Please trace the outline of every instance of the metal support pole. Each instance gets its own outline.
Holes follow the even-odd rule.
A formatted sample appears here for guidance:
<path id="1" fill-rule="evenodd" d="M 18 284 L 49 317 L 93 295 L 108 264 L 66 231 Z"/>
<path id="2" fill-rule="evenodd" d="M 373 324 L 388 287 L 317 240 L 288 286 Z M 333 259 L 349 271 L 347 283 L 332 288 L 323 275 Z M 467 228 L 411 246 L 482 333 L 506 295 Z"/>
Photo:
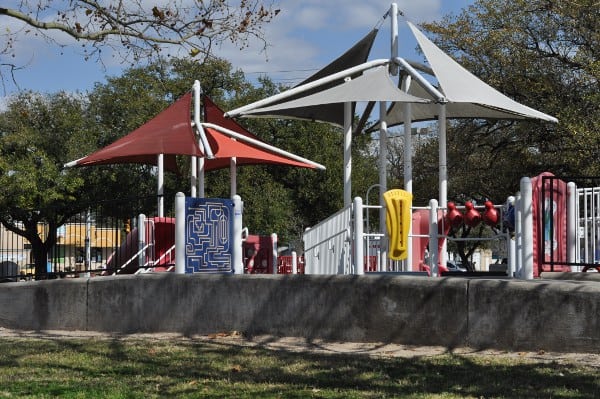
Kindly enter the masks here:
<path id="1" fill-rule="evenodd" d="M 352 134 L 352 103 L 347 101 L 344 105 L 344 152 L 343 150 L 344 158 L 344 207 L 350 206 L 352 201 L 351 198 L 351 182 L 352 160 L 351 150 Z"/>
<path id="2" fill-rule="evenodd" d="M 272 233 L 271 235 L 272 251 L 272 274 L 278 274 L 277 265 L 278 267 L 278 255 L 277 251 L 278 245 L 278 237 L 276 233 Z"/>
<path id="3" fill-rule="evenodd" d="M 446 123 L 446 104 L 439 104 L 438 127 L 439 131 L 439 207 L 446 209 L 447 207 L 447 182 L 448 178 L 447 173 L 447 146 Z M 444 240 L 439 256 L 439 263 L 445 266 L 447 255 L 447 240 Z"/>
<path id="4" fill-rule="evenodd" d="M 412 180 L 413 176 L 412 167 L 412 108 L 410 103 L 403 104 L 404 122 L 404 150 L 403 154 L 404 162 L 404 185 L 406 192 L 413 193 Z M 412 216 L 409 220 L 409 225 L 404 227 L 408 229 L 407 246 L 407 258 L 405 262 L 405 271 L 409 271 L 412 270 L 412 265 L 413 261 L 412 256 Z M 410 82 L 408 78 L 405 82 L 405 89 L 407 92 Z"/>
<path id="5" fill-rule="evenodd" d="M 297 255 L 296 251 L 292 251 L 291 255 L 292 257 L 292 274 L 298 274 L 297 261 Z"/>
<path id="6" fill-rule="evenodd" d="M 158 166 L 158 172 L 157 183 L 158 187 L 157 191 L 158 199 L 158 217 L 164 217 L 164 154 L 158 154 L 158 158 L 157 162 Z"/>
<path id="7" fill-rule="evenodd" d="M 185 195 L 179 191 L 176 195 L 175 204 L 175 273 L 180 274 L 185 274 L 185 267 L 186 257 L 185 253 L 186 237 L 185 205 Z"/>
<path id="8" fill-rule="evenodd" d="M 380 239 L 378 262 L 377 271 L 383 271 L 387 269 L 387 251 L 389 238 L 386 226 L 386 207 L 383 195 L 387 190 L 387 155 L 388 151 L 387 110 L 387 103 L 383 101 L 379 103 L 379 115 L 380 119 L 379 140 L 379 204 L 381 207 L 379 211 L 379 232 L 384 235 Z M 369 249 L 367 246 L 367 256 L 369 253 Z M 367 197 L 367 205 L 369 200 Z"/>
<path id="9" fill-rule="evenodd" d="M 197 197 L 202 198 L 206 197 L 205 196 L 205 158 L 201 157 L 197 158 L 198 181 L 197 185 L 198 191 Z"/>
<path id="10" fill-rule="evenodd" d="M 230 160 L 230 194 L 231 198 L 234 198 L 237 194 L 237 162 L 236 157 L 231 157 Z"/>
<path id="11" fill-rule="evenodd" d="M 233 270 L 234 274 L 244 274 L 243 259 L 243 240 L 242 233 L 243 219 L 243 203 L 239 195 L 233 195 L 234 209 L 233 232 Z"/>
<path id="12" fill-rule="evenodd" d="M 398 48 L 399 44 L 398 37 L 399 37 L 398 30 L 398 8 L 396 3 L 392 3 L 390 8 L 391 30 L 391 59 L 397 58 L 399 49 Z M 394 63 L 390 63 L 390 73 L 395 76 L 398 72 L 398 66 Z"/>
<path id="13" fill-rule="evenodd" d="M 145 226 L 146 216 L 143 214 L 139 214 L 138 217 L 138 266 L 140 269 L 144 267 L 146 262 L 146 258 L 145 256 L 146 252 L 147 252 L 145 248 L 146 244 L 146 230 Z"/>
<path id="14" fill-rule="evenodd" d="M 364 275 L 364 252 L 363 229 L 364 218 L 363 217 L 363 205 L 361 197 L 355 197 L 353 202 L 354 224 L 354 265 L 355 274 L 360 275 Z"/>
<path id="15" fill-rule="evenodd" d="M 198 179 L 197 168 L 197 158 L 194 156 L 191 157 L 190 174 L 190 197 L 195 198 L 197 195 L 197 183 Z"/>
<path id="16" fill-rule="evenodd" d="M 533 279 L 533 270 L 534 266 L 533 259 L 533 253 L 534 249 L 533 244 L 533 215 L 532 192 L 532 188 L 531 179 L 528 177 L 523 177 L 520 182 L 522 218 L 522 244 L 523 250 L 522 255 L 523 259 L 522 263 L 523 267 L 521 277 L 523 279 Z"/>

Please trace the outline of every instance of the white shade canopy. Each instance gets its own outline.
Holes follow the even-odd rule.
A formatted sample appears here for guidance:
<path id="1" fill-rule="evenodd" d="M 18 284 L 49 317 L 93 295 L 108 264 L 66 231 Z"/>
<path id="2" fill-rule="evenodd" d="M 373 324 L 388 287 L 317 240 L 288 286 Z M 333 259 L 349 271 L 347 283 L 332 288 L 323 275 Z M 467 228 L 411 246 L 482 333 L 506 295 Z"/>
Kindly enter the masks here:
<path id="1" fill-rule="evenodd" d="M 306 96 L 264 107 L 252 107 L 241 114 L 247 116 L 276 117 L 281 119 L 281 113 L 275 111 L 309 107 L 317 105 L 350 102 L 386 101 L 390 102 L 431 103 L 431 99 L 421 98 L 402 92 L 390 78 L 387 66 L 382 65 L 366 71 L 359 77 L 342 82 L 338 85 Z M 318 115 L 305 114 L 309 119 L 318 120 Z M 228 113 L 235 115 L 235 110 Z"/>
<path id="2" fill-rule="evenodd" d="M 501 119 L 535 119 L 558 123 L 556 118 L 519 103 L 513 100 L 487 84 L 471 73 L 455 61 L 432 42 L 418 29 L 412 23 L 407 22 L 426 58 L 438 83 L 440 90 L 446 98 L 446 117 L 450 119 L 462 118 Z M 426 105 L 416 104 L 411 107 L 413 121 L 433 120 L 437 118 L 440 109 L 434 105 Z M 402 124 L 404 119 L 402 106 L 392 105 L 388 114 L 387 122 L 389 126 Z M 412 84 L 409 93 L 419 97 L 433 99 L 420 85 Z"/>

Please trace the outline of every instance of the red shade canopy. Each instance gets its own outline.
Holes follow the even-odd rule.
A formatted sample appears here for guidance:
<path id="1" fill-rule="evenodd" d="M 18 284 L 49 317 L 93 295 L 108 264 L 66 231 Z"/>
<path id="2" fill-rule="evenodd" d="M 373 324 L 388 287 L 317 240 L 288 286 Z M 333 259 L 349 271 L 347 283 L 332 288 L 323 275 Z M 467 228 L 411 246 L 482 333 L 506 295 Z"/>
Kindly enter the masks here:
<path id="1" fill-rule="evenodd" d="M 175 155 L 204 156 L 198 145 L 192 127 L 190 110 L 192 95 L 191 91 L 183 96 L 155 117 L 132 132 L 109 145 L 75 162 L 75 166 L 84 166 L 123 163 L 137 163 L 157 165 L 157 154 L 164 154 L 164 165 L 166 170 L 178 171 Z"/>
<path id="2" fill-rule="evenodd" d="M 205 169 L 210 170 L 228 167 L 230 164 L 230 158 L 236 157 L 236 165 L 276 164 L 309 168 L 315 168 L 315 165 L 310 164 L 288 158 L 284 156 L 260 147 L 242 141 L 238 141 L 223 133 L 211 128 L 205 128 L 207 135 L 208 141 L 215 155 L 215 159 L 205 159 Z M 205 121 L 217 125 L 240 134 L 254 140 L 262 142 L 258 137 L 244 129 L 244 128 L 232 119 L 224 118 L 224 112 L 207 97 L 205 96 L 203 100 L 205 111 Z"/>
<path id="3" fill-rule="evenodd" d="M 158 154 L 164 154 L 164 168 L 177 173 L 176 155 L 203 157 L 204 153 L 200 149 L 192 124 L 191 112 L 192 92 L 181 97 L 174 103 L 155 117 L 132 132 L 111 144 L 81 159 L 72 162 L 67 166 L 85 166 L 124 163 L 137 163 L 157 165 Z M 231 158 L 236 157 L 237 165 L 252 164 L 275 164 L 311 168 L 315 168 L 313 164 L 302 162 L 246 142 L 234 140 L 222 132 L 207 128 L 206 134 L 215 158 L 205 160 L 205 170 L 211 170 L 229 167 Z M 204 97 L 206 121 L 260 142 L 258 138 L 231 119 L 224 118 L 223 113 L 209 98 Z"/>

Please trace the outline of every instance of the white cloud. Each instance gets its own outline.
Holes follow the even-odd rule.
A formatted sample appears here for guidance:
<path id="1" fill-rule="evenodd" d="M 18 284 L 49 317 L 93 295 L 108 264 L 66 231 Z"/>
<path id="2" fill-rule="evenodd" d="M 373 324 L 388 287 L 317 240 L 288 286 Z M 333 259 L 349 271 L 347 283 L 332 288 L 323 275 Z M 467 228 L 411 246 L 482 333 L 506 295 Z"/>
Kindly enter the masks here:
<path id="1" fill-rule="evenodd" d="M 281 9 L 280 14 L 269 24 L 265 26 L 265 35 L 269 46 L 265 54 L 262 43 L 256 40 L 247 48 L 241 49 L 231 44 L 225 43 L 213 53 L 230 61 L 234 67 L 243 69 L 251 79 L 257 76 L 256 72 L 264 72 L 277 81 L 296 83 L 344 52 L 379 22 L 390 7 L 390 0 L 278 0 L 273 7 Z M 67 63 L 84 63 L 80 44 L 69 47 L 64 56 L 59 56 L 60 50 L 38 37 L 29 35 L 21 37 L 18 43 L 20 62 L 24 63 L 31 62 L 32 67 L 21 73 L 19 84 L 26 88 L 47 91 L 86 89 L 92 87 L 94 82 L 104 80 L 105 70 L 99 65 L 95 67 L 89 62 L 79 69 Z M 398 7 L 409 20 L 417 23 L 439 19 L 442 14 L 442 7 L 449 9 L 449 3 L 443 4 L 441 0 L 397 0 Z M 389 57 L 389 17 L 381 27 L 372 58 Z M 23 78 L 26 74 L 49 73 L 50 68 L 46 68 L 50 63 L 56 64 L 54 76 L 47 76 L 42 83 L 36 74 L 36 86 L 28 86 L 29 82 Z M 412 51 L 415 45 L 407 30 L 401 22 L 400 41 L 401 51 Z M 0 18 L 0 24 L 3 28 L 17 29 L 23 26 L 8 18 Z M 108 47 L 103 58 L 109 68 L 118 63 L 119 59 L 110 56 Z M 74 75 L 80 71 L 79 81 L 88 80 L 87 87 L 74 87 Z M 60 33 L 52 33 L 52 37 L 64 43 L 71 43 L 71 39 Z M 452 0 L 452 4 L 463 6 L 467 0 Z M 167 0 L 160 0 L 151 4 L 166 4 Z M 275 73 L 278 71 L 294 71 L 285 73 Z M 117 73 L 115 69 L 111 69 L 111 73 Z M 192 0 L 180 0 L 184 3 Z M 46 87 L 40 88 L 41 83 Z M 142 1 L 149 4 L 149 0 Z"/>
<path id="2" fill-rule="evenodd" d="M 311 71 L 319 68 L 343 53 L 379 22 L 390 8 L 391 3 L 387 0 L 366 1 L 362 0 L 305 0 L 301 2 L 294 0 L 280 0 L 276 6 L 281 9 L 281 13 L 265 28 L 266 38 L 270 45 L 268 51 L 268 61 L 265 54 L 259 54 L 260 48 L 257 44 L 242 52 L 223 50 L 222 54 L 227 54 L 227 58 L 235 65 L 247 72 L 268 72 L 275 80 L 284 79 L 293 79 L 297 82 L 310 75 Z M 441 17 L 441 0 L 403 0 L 398 3 L 398 9 L 412 22 L 430 21 Z M 377 40 L 383 52 L 373 56 L 377 58 L 389 56 L 389 17 L 383 24 Z M 277 75 L 275 71 L 296 71 Z M 404 29 L 400 34 L 408 35 L 408 30 Z M 407 46 L 412 51 L 414 43 Z"/>

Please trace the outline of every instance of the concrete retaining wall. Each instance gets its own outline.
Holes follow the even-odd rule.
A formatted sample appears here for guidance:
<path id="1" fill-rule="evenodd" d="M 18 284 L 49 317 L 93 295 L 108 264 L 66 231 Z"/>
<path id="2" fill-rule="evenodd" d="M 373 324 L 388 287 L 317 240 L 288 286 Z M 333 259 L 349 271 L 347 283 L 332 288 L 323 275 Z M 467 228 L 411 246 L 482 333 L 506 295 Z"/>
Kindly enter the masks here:
<path id="1" fill-rule="evenodd" d="M 367 276 L 176 275 L 158 274 L 0 284 L 0 327 L 30 330 L 84 330 L 123 333 L 146 332 L 175 332 L 188 335 L 233 331 L 241 331 L 251 335 L 266 334 L 358 342 L 391 342 L 417 345 L 466 346 L 498 349 L 600 352 L 600 283 L 589 282 L 537 280 L 532 281 L 436 278 L 379 275 Z"/>

